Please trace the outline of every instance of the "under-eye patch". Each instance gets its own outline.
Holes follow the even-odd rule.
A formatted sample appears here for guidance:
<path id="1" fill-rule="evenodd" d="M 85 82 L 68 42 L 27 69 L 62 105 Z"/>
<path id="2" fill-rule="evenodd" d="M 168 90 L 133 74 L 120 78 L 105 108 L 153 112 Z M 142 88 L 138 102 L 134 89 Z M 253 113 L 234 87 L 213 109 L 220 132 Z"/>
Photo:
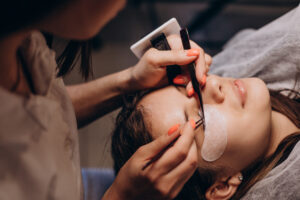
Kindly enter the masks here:
<path id="1" fill-rule="evenodd" d="M 212 105 L 204 104 L 205 125 L 204 138 L 204 139 L 201 150 L 201 155 L 204 160 L 210 162 L 212 162 L 220 158 L 224 152 L 227 145 L 227 124 L 226 119 L 222 113 L 216 108 Z"/>

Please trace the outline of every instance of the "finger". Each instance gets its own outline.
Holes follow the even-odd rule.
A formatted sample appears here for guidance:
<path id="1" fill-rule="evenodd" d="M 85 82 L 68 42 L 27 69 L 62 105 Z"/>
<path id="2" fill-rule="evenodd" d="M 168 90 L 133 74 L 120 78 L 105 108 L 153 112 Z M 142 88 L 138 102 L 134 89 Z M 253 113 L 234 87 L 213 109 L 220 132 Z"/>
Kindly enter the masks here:
<path id="1" fill-rule="evenodd" d="M 210 66 L 212 63 L 212 57 L 209 55 L 205 53 L 205 61 L 208 66 Z"/>
<path id="2" fill-rule="evenodd" d="M 180 129 L 179 131 L 180 124 L 175 124 L 169 131 L 169 132 L 159 137 L 153 141 L 139 148 L 137 152 L 143 161 L 149 161 L 159 154 L 166 148 L 177 138 L 180 136 Z"/>
<path id="3" fill-rule="evenodd" d="M 187 181 L 191 178 L 198 166 L 198 156 L 197 147 L 195 141 L 194 141 L 191 147 L 186 159 L 178 166 L 164 177 L 166 182 L 170 184 L 174 184 L 170 192 L 170 196 L 177 196 Z"/>
<path id="4" fill-rule="evenodd" d="M 192 97 L 193 96 L 195 92 L 192 85 L 191 81 L 189 81 L 186 87 L 187 96 L 190 97 Z"/>
<path id="5" fill-rule="evenodd" d="M 179 75 L 178 75 L 173 79 L 173 83 L 177 85 L 186 85 L 187 84 L 189 80 L 188 77 L 185 76 L 181 74 Z"/>
<path id="6" fill-rule="evenodd" d="M 207 74 L 209 70 L 209 67 L 212 63 L 212 59 L 210 55 L 206 54 L 202 48 L 195 43 L 196 42 L 191 41 L 191 47 L 194 48 L 198 48 L 200 49 L 200 53 L 196 61 L 195 60 L 196 66 L 196 76 L 200 84 L 203 84 L 203 75 Z"/>
<path id="7" fill-rule="evenodd" d="M 151 170 L 155 171 L 160 175 L 165 174 L 172 170 L 173 169 L 183 161 L 186 157 L 193 142 L 194 138 L 194 132 L 195 122 L 194 120 L 190 120 L 190 121 L 186 123 L 181 131 L 181 135 L 174 144 L 173 146 L 166 150 L 162 156 L 152 165 Z"/>
<path id="8" fill-rule="evenodd" d="M 178 50 L 183 49 L 182 41 L 180 36 L 175 34 L 168 36 L 167 39 L 171 49 Z M 198 45 L 194 42 L 194 41 L 190 40 L 191 48 L 196 49 L 203 49 Z"/>
<path id="9" fill-rule="evenodd" d="M 207 68 L 206 67 L 205 56 L 204 56 L 205 54 L 203 50 L 201 50 L 199 55 L 196 61 L 196 70 L 195 68 L 196 77 L 199 83 L 202 85 L 204 84 L 203 81 L 203 77 L 206 73 Z"/>
<path id="10" fill-rule="evenodd" d="M 191 47 L 194 49 L 199 49 L 200 53 L 201 51 L 202 56 L 199 55 L 197 59 L 196 61 L 195 59 L 196 67 L 196 76 L 198 80 L 198 81 L 202 86 L 205 85 L 206 80 L 206 76 L 203 76 L 208 73 L 209 69 L 209 65 L 210 66 L 212 62 L 212 58 L 207 54 L 205 54 L 202 48 L 194 42 L 190 40 Z M 181 38 L 177 35 L 172 35 L 167 37 L 168 41 L 170 44 L 171 49 L 183 49 Z"/>
<path id="11" fill-rule="evenodd" d="M 182 41 L 179 35 L 176 35 L 175 34 L 168 36 L 167 39 L 171 49 L 178 50 L 182 50 L 183 48 Z"/>
<path id="12" fill-rule="evenodd" d="M 205 75 L 208 74 L 209 70 L 210 70 L 210 66 L 206 63 L 205 70 L 205 74 L 204 72 Z"/>
<path id="13" fill-rule="evenodd" d="M 212 64 L 212 58 L 209 54 L 205 53 L 204 52 L 205 59 L 205 63 L 209 66 Z M 201 47 L 194 42 L 193 41 L 189 41 L 191 42 L 191 47 L 194 49 L 198 49 L 203 50 Z"/>
<path id="14" fill-rule="evenodd" d="M 156 50 L 158 49 L 151 48 L 145 53 L 144 58 L 150 65 L 162 67 L 162 66 L 177 65 L 185 65 L 190 63 L 196 59 L 198 55 L 198 50 L 194 51 L 192 50 L 194 49 L 188 50 L 178 50 L 162 51 Z"/>

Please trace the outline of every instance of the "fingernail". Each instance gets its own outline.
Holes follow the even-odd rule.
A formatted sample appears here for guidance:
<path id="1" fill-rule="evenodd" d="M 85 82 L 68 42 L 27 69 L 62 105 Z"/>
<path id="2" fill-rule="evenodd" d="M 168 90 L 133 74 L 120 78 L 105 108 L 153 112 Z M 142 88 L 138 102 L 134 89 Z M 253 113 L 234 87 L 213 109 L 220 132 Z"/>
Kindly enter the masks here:
<path id="1" fill-rule="evenodd" d="M 180 85 L 185 84 L 185 80 L 184 80 L 183 76 L 179 75 L 177 76 L 173 79 L 173 83 L 176 84 Z"/>
<path id="2" fill-rule="evenodd" d="M 195 121 L 192 119 L 190 119 L 189 122 L 193 129 L 195 129 L 196 125 Z"/>
<path id="3" fill-rule="evenodd" d="M 205 85 L 206 81 L 206 77 L 207 78 L 205 74 L 202 76 L 201 84 L 204 85 Z"/>
<path id="4" fill-rule="evenodd" d="M 171 135 L 176 131 L 177 131 L 180 125 L 181 124 L 177 124 L 173 126 L 168 130 L 168 135 L 170 136 Z"/>
<path id="5" fill-rule="evenodd" d="M 190 49 L 188 50 L 186 55 L 189 56 L 198 56 L 200 54 L 200 50 L 198 49 Z"/>
<path id="6" fill-rule="evenodd" d="M 191 87 L 188 91 L 188 95 L 189 97 L 193 95 L 194 93 L 194 89 L 192 88 Z"/>

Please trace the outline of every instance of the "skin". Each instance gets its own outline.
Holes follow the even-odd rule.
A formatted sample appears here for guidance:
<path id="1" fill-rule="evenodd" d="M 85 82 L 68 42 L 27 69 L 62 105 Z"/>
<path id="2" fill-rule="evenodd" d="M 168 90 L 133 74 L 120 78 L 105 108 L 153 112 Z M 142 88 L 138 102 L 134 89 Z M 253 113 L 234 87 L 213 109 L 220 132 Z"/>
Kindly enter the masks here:
<path id="1" fill-rule="evenodd" d="M 150 199 L 173 199 L 180 191 L 184 184 L 192 175 L 196 168 L 197 159 L 196 152 L 196 145 L 193 141 L 194 135 L 193 129 L 189 122 L 170 136 L 166 133 L 152 142 L 140 148 L 122 168 L 111 187 L 108 190 L 103 198 L 111 200 L 118 199 L 144 199 L 145 192 L 150 193 L 146 197 Z M 119 99 L 120 95 L 133 91 L 155 87 L 160 87 L 167 84 L 165 65 L 185 65 L 193 61 L 197 63 L 197 76 L 200 77 L 206 72 L 208 67 L 211 63 L 211 57 L 205 54 L 201 48 L 193 43 L 192 47 L 197 49 L 196 53 L 191 54 L 181 48 L 177 48 L 171 51 L 160 51 L 153 49 L 148 50 L 136 65 L 122 71 L 89 82 L 67 87 L 67 91 L 72 101 L 79 126 L 85 125 L 121 105 Z M 125 0 L 114 0 L 108 1 L 100 0 L 76 0 L 61 9 L 56 10 L 47 17 L 25 29 L 15 32 L 4 38 L 0 38 L 0 84 L 2 88 L 9 90 L 17 83 L 17 78 L 20 74 L 20 81 L 13 93 L 25 98 L 34 92 L 31 90 L 22 70 L 22 66 L 17 56 L 17 50 L 25 39 L 34 31 L 44 31 L 63 38 L 70 39 L 81 40 L 88 39 L 95 35 L 106 23 L 113 18 L 116 14 L 125 4 Z M 151 164 L 144 170 L 142 169 L 149 160 L 158 154 L 177 138 L 176 145 L 168 149 L 162 157 L 155 162 Z M 178 37 L 172 37 L 168 39 L 172 48 L 179 45 Z M 179 131 L 183 132 L 185 136 L 179 138 Z M 138 184 L 142 182 L 148 184 Z"/>
<path id="2" fill-rule="evenodd" d="M 196 144 L 193 142 L 194 134 L 192 127 L 189 123 L 185 123 L 182 127 L 170 136 L 164 134 L 151 143 L 140 148 L 122 168 L 115 181 L 108 191 L 103 199 L 139 199 L 143 198 L 144 191 L 151 191 L 148 196 L 151 199 L 171 199 L 176 196 L 184 184 L 193 173 L 197 159 L 195 158 L 196 150 Z M 165 69 L 163 66 L 174 64 L 184 65 L 192 61 L 196 61 L 196 72 L 197 78 L 201 81 L 202 75 L 206 73 L 211 62 L 211 58 L 205 54 L 203 50 L 193 43 L 191 47 L 199 49 L 199 55 L 189 56 L 182 49 L 178 39 L 170 38 L 171 49 L 177 49 L 177 51 L 159 52 L 153 49 L 147 52 L 137 65 L 122 71 L 103 78 L 97 79 L 88 83 L 81 84 L 68 87 L 68 92 L 73 103 L 77 119 L 79 124 L 87 124 L 108 111 L 103 108 L 107 108 L 107 102 L 110 102 L 120 95 L 130 91 L 160 86 L 165 78 Z M 16 55 L 17 50 L 27 36 L 34 30 L 46 31 L 62 38 L 82 40 L 90 38 L 96 34 L 125 4 L 125 0 L 113 0 L 109 1 L 89 0 L 77 0 L 68 5 L 61 10 L 57 10 L 52 13 L 48 17 L 26 29 L 13 33 L 5 38 L 0 38 L 0 86 L 8 90 L 13 86 L 17 79 L 18 73 L 18 68 L 22 67 L 19 62 Z M 25 97 L 32 92 L 23 73 L 21 71 L 21 80 L 14 93 Z M 159 160 L 152 164 L 144 171 L 140 171 L 141 167 L 168 145 L 176 138 L 178 139 L 175 145 L 167 150 Z M 136 183 L 145 182 L 150 183 L 142 185 Z M 186 88 L 191 88 L 190 82 Z M 182 136 L 178 138 L 180 130 Z M 151 194 L 155 194 L 151 198 Z"/>
<path id="3" fill-rule="evenodd" d="M 68 39 L 72 39 L 81 40 L 88 39 L 92 37 L 98 33 L 100 29 L 104 27 L 110 20 L 114 18 L 121 9 L 125 6 L 126 0 L 111 0 L 108 2 L 104 0 L 77 0 L 71 2 L 67 7 L 55 11 L 42 22 L 37 25 L 38 29 L 40 29 L 58 36 Z"/>
<path id="4" fill-rule="evenodd" d="M 276 147 L 283 137 L 296 128 L 287 118 L 270 110 L 269 97 L 265 85 L 257 79 L 245 80 L 249 93 L 247 102 L 256 102 L 243 109 L 237 105 L 237 101 L 224 86 L 227 98 L 221 102 L 216 90 L 210 89 L 217 82 L 212 78 L 207 80 L 206 92 L 204 96 L 204 102 L 214 104 L 228 117 L 229 125 L 228 147 L 222 157 L 215 164 L 229 167 L 229 162 L 234 171 L 238 171 L 259 157 L 269 155 Z M 88 123 L 102 114 L 92 112 L 96 110 L 101 110 L 108 105 L 104 103 L 128 91 L 147 88 L 159 85 L 165 75 L 165 69 L 160 67 L 172 64 L 186 64 L 197 58 L 197 56 L 187 58 L 183 52 L 178 51 L 171 54 L 165 54 L 152 50 L 134 67 L 95 81 L 70 87 L 68 90 L 75 108 L 77 119 Z M 68 39 L 87 39 L 96 34 L 125 4 L 125 0 L 115 0 L 107 2 L 95 0 L 76 0 L 65 10 L 56 12 L 42 23 L 38 24 L 37 28 Z M 164 156 L 150 167 L 157 170 L 149 170 L 143 175 L 158 184 L 154 188 L 167 199 L 176 196 L 182 186 L 173 189 L 177 182 L 160 174 L 161 179 L 153 179 L 154 174 L 163 168 L 170 171 L 176 166 L 171 174 L 175 177 L 190 177 L 193 168 L 186 171 L 189 164 L 194 163 L 195 159 L 188 159 L 190 163 L 174 159 L 171 163 L 164 158 L 176 155 L 176 148 L 180 144 L 184 145 L 186 149 L 184 158 L 192 158 L 192 152 L 191 131 L 190 126 L 185 125 L 183 129 L 185 136 L 179 138 L 177 145 L 166 152 Z M 170 142 L 170 138 L 156 137 L 160 140 L 145 147 L 125 165 L 123 174 L 132 174 L 133 165 L 138 166 L 139 158 L 152 157 Z M 106 196 L 107 199 L 126 199 L 127 195 L 119 195 L 123 184 L 126 180 L 129 189 L 137 187 L 127 182 L 129 176 L 122 176 L 118 175 L 117 179 L 110 190 Z M 196 74 L 199 82 L 211 63 L 209 56 L 206 60 L 202 49 L 197 60 Z M 169 121 L 165 118 L 166 123 L 163 130 L 157 130 L 157 133 L 166 133 L 168 128 L 175 123 L 184 123 L 184 121 Z M 202 134 L 196 134 L 195 140 L 199 150 L 203 139 Z M 171 42 L 171 49 L 183 49 L 178 46 L 179 42 Z M 251 133 L 241 135 L 240 130 L 246 130 Z M 187 91 L 192 85 L 187 83 Z M 149 191 L 149 187 L 144 187 L 145 191 Z M 233 184 L 236 184 L 236 179 L 232 179 Z M 181 118 L 179 120 L 183 120 L 179 113 L 175 113 Z M 132 199 L 139 194 L 128 198 Z M 254 93 L 254 88 L 259 91 Z M 199 158 L 199 163 L 204 162 Z M 156 126 L 161 125 L 157 121 Z M 155 70 L 146 71 L 150 68 Z M 154 198 L 159 199 L 161 195 Z M 89 105 L 83 102 L 90 102 Z M 145 73 L 149 77 L 144 77 Z M 172 98 L 170 102 L 177 98 Z M 188 119 L 192 117 L 190 113 Z M 165 187 L 171 185 L 169 189 Z"/>
<path id="5" fill-rule="evenodd" d="M 202 127 L 195 131 L 195 140 L 197 145 L 198 163 L 199 166 L 215 166 L 224 167 L 231 176 L 234 177 L 230 182 L 238 186 L 238 177 L 232 175 L 236 174 L 258 158 L 267 156 L 274 152 L 281 140 L 288 135 L 299 130 L 288 118 L 281 114 L 271 110 L 269 92 L 264 82 L 257 78 L 249 78 L 241 79 L 246 87 L 247 93 L 245 104 L 243 105 L 241 99 L 234 90 L 233 81 L 236 79 L 228 78 L 224 78 L 209 74 L 205 87 L 201 90 L 204 103 L 212 105 L 220 111 L 227 118 L 227 126 L 228 142 L 224 154 L 217 160 L 213 162 L 207 162 L 202 159 L 201 154 L 201 146 L 205 137 L 201 132 Z M 169 129 L 173 125 L 178 123 L 182 124 L 191 119 L 198 120 L 199 101 L 195 96 L 190 98 L 188 96 L 184 86 L 170 86 L 154 91 L 143 98 L 139 104 L 143 108 L 146 124 L 155 139 Z"/>

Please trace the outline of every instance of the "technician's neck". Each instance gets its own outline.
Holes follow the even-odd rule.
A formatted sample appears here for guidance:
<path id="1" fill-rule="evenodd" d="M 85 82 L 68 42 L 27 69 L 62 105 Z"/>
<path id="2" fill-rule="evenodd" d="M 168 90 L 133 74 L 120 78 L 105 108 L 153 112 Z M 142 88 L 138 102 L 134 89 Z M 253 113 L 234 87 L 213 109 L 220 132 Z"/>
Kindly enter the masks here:
<path id="1" fill-rule="evenodd" d="M 300 131 L 296 126 L 289 118 L 282 114 L 278 112 L 274 111 L 272 111 L 271 122 L 271 136 L 270 145 L 268 150 L 266 156 L 270 156 L 271 154 L 275 152 L 276 149 L 282 140 L 289 135 L 295 132 Z"/>

